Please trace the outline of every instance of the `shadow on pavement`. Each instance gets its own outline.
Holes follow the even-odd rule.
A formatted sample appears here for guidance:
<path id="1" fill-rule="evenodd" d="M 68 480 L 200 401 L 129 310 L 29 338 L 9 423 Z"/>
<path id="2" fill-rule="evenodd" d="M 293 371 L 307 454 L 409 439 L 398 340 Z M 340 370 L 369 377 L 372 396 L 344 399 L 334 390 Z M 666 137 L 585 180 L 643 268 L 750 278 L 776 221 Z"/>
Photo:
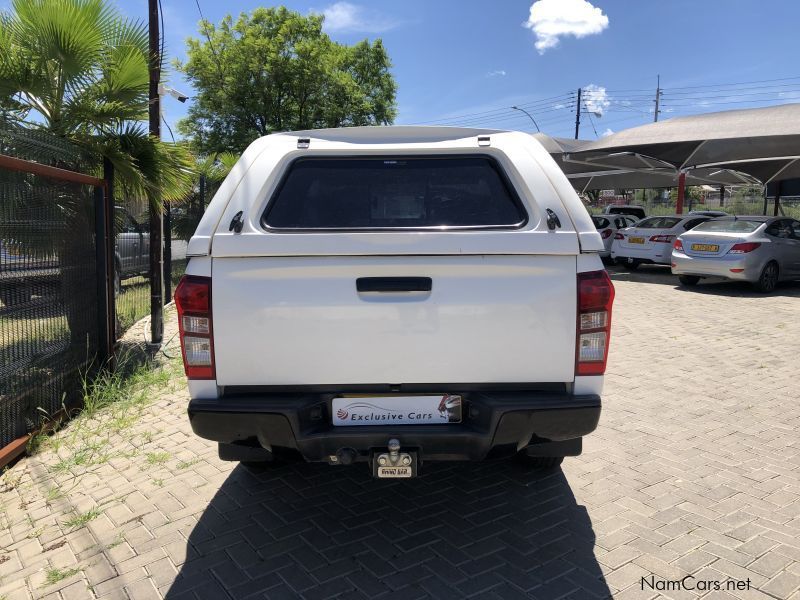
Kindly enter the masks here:
<path id="1" fill-rule="evenodd" d="M 499 598 L 610 597 L 610 593 L 594 555 L 595 535 L 585 507 L 578 505 L 561 470 L 537 475 L 509 461 L 480 463 L 436 463 L 426 465 L 423 476 L 412 480 L 391 482 L 372 480 L 365 465 L 335 467 L 311 464 L 284 465 L 256 475 L 239 465 L 218 491 L 190 534 L 185 563 L 165 598 L 172 600 L 188 598 L 447 598 Z"/>

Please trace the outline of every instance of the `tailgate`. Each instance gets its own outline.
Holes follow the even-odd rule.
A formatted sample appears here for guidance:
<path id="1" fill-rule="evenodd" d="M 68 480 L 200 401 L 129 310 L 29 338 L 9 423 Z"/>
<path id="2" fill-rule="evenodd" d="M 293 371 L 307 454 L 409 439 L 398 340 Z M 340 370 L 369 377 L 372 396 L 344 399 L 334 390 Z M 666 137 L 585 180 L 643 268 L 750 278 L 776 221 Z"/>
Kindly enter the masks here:
<path id="1" fill-rule="evenodd" d="M 358 256 L 218 257 L 212 263 L 212 294 L 215 360 L 218 385 L 278 385 L 565 382 L 574 380 L 576 309 L 576 257 L 567 255 L 474 255 L 406 256 Z M 356 280 L 364 278 L 395 285 L 379 286 L 383 291 L 358 291 Z M 397 291 L 407 282 L 417 283 L 430 278 L 430 291 Z"/>

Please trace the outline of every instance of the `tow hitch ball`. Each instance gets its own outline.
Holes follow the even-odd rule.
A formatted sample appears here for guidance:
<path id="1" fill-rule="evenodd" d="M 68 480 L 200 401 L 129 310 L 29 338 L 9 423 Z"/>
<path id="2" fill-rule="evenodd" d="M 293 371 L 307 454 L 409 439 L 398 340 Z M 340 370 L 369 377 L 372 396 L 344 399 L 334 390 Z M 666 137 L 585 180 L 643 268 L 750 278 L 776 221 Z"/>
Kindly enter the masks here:
<path id="1" fill-rule="evenodd" d="M 393 438 L 388 441 L 387 446 L 388 452 L 374 454 L 372 462 L 373 476 L 380 478 L 409 478 L 416 475 L 418 466 L 415 453 L 409 452 L 401 452 L 401 446 L 398 439 Z"/>

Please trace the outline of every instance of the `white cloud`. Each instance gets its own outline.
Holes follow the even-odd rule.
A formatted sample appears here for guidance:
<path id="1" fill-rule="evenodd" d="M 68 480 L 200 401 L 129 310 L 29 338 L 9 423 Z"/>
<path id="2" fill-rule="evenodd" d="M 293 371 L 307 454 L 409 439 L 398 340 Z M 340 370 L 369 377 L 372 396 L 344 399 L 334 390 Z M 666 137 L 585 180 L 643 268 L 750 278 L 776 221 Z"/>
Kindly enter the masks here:
<path id="1" fill-rule="evenodd" d="M 570 35 L 579 38 L 600 33 L 608 27 L 609 19 L 601 10 L 586 0 L 538 0 L 531 5 L 529 18 L 523 25 L 533 31 L 536 37 L 535 47 L 541 55 L 548 49 L 556 47 L 559 43 L 561 37 Z"/>
<path id="2" fill-rule="evenodd" d="M 592 84 L 583 87 L 582 100 L 585 107 L 589 112 L 598 113 L 602 116 L 609 107 L 611 103 L 605 87 Z"/>
<path id="3" fill-rule="evenodd" d="M 566 105 L 562 103 L 557 103 L 552 106 L 553 109 L 562 109 L 566 107 Z"/>
<path id="4" fill-rule="evenodd" d="M 495 70 L 487 73 L 487 77 L 502 76 L 506 76 L 507 72 L 504 70 Z"/>
<path id="5" fill-rule="evenodd" d="M 392 29 L 397 26 L 398 22 L 373 10 L 344 1 L 339 1 L 329 6 L 321 11 L 325 18 L 323 28 L 328 32 L 343 32 L 380 33 Z M 312 12 L 320 12 L 313 9 Z"/>
<path id="6" fill-rule="evenodd" d="M 616 133 L 611 129 L 609 128 L 605 128 L 607 129 L 601 133 L 600 136 L 600 137 L 604 137 L 614 134 L 612 133 Z"/>

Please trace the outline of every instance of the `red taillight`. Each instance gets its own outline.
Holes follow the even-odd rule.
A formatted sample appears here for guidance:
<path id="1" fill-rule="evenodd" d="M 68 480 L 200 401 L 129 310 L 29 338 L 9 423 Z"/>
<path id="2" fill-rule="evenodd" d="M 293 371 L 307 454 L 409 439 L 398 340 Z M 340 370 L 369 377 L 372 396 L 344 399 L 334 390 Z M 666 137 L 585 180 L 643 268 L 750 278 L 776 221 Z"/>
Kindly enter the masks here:
<path id="1" fill-rule="evenodd" d="M 175 291 L 175 301 L 178 313 L 179 329 L 182 352 L 186 376 L 190 379 L 215 379 L 215 374 L 211 304 L 211 278 L 186 274 L 180 281 Z"/>
<path id="2" fill-rule="evenodd" d="M 674 243 L 673 248 L 676 250 L 683 251 L 683 245 L 681 240 L 680 239 L 676 239 Z"/>
<path id="3" fill-rule="evenodd" d="M 677 237 L 673 235 L 654 235 L 649 238 L 651 242 L 662 243 L 672 243 Z"/>
<path id="4" fill-rule="evenodd" d="M 606 271 L 602 270 L 577 274 L 578 300 L 576 339 L 576 375 L 599 375 L 605 373 L 610 335 L 612 306 L 615 293 L 613 285 Z"/>
<path id="5" fill-rule="evenodd" d="M 743 243 L 738 243 L 732 246 L 728 253 L 731 254 L 739 254 L 748 253 L 758 248 L 762 244 L 755 242 L 747 242 Z"/>
<path id="6" fill-rule="evenodd" d="M 606 239 L 610 237 L 612 233 L 612 230 L 610 229 L 606 229 L 602 231 L 601 230 L 601 235 L 602 239 Z"/>
<path id="7" fill-rule="evenodd" d="M 620 240 L 624 239 L 624 235 L 618 232 L 618 233 L 615 234 L 614 239 L 619 240 Z"/>

